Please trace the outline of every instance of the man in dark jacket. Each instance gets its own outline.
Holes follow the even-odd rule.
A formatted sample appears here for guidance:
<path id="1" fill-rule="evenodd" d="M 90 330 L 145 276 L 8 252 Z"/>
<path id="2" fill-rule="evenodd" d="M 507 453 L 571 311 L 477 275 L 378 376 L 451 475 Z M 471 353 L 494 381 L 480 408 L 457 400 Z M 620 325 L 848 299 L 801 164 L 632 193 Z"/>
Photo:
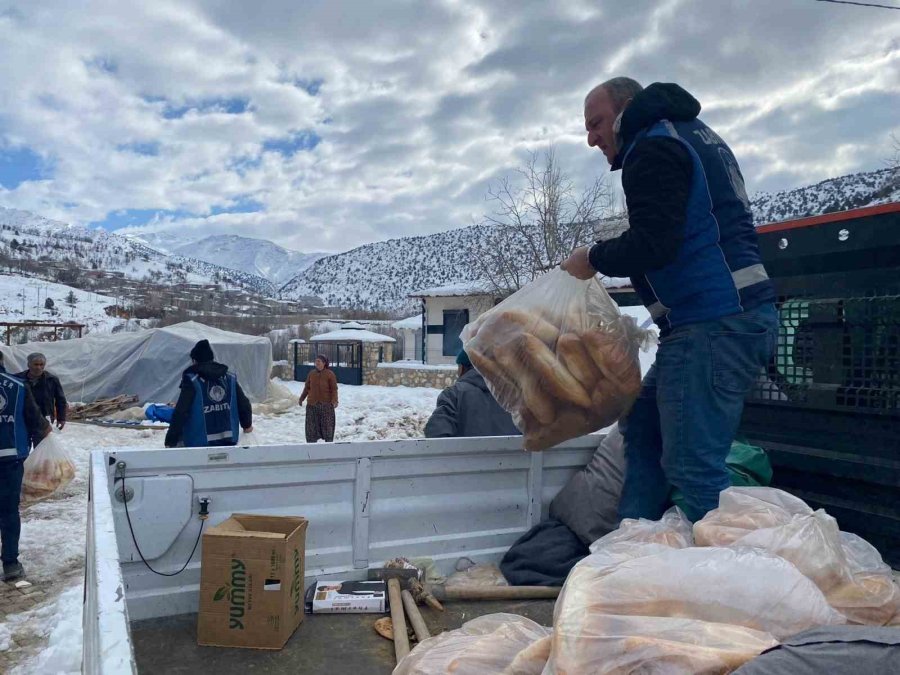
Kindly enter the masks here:
<path id="1" fill-rule="evenodd" d="M 25 576 L 24 568 L 18 560 L 21 525 L 19 506 L 24 470 L 24 462 L 30 451 L 32 440 L 39 441 L 51 432 L 51 427 L 42 415 L 28 387 L 18 378 L 8 375 L 3 364 L 3 356 L 0 352 L 0 546 L 4 581 L 12 581 Z"/>
<path id="2" fill-rule="evenodd" d="M 641 395 L 627 418 L 621 422 L 628 465 L 619 511 L 621 517 L 658 519 L 666 508 L 672 484 L 684 494 L 686 514 L 694 521 L 718 505 L 719 492 L 729 486 L 725 460 L 741 418 L 744 399 L 773 353 L 777 329 L 774 289 L 762 264 L 743 179 L 735 157 L 724 141 L 698 118 L 700 103 L 678 85 L 655 83 L 644 89 L 630 78 L 615 78 L 596 87 L 586 97 L 584 111 L 588 145 L 601 149 L 614 170 L 621 170 L 630 228 L 619 237 L 575 250 L 563 266 L 575 277 L 586 279 L 598 272 L 614 277 L 628 276 L 660 330 L 661 339 L 654 366 L 645 377 Z"/>
<path id="3" fill-rule="evenodd" d="M 228 367 L 214 361 L 214 354 L 208 340 L 200 340 L 191 351 L 192 365 L 183 372 L 179 396 L 165 440 L 165 447 L 174 447 L 180 444 L 186 447 L 230 446 L 237 444 L 241 427 L 246 433 L 252 431 L 252 407 L 234 375 L 228 372 Z"/>
<path id="4" fill-rule="evenodd" d="M 28 369 L 15 376 L 27 384 L 43 416 L 56 423 L 58 429 L 62 430 L 66 423 L 67 401 L 60 382 L 58 378 L 45 370 L 46 366 L 46 356 L 41 353 L 33 353 L 28 355 L 27 360 Z"/>
<path id="5" fill-rule="evenodd" d="M 483 377 L 473 367 L 465 351 L 461 351 L 457 358 L 459 380 L 439 395 L 436 408 L 425 425 L 425 438 L 497 436 L 517 435 L 521 433 L 514 424 L 510 414 L 501 408 L 489 391 Z"/>

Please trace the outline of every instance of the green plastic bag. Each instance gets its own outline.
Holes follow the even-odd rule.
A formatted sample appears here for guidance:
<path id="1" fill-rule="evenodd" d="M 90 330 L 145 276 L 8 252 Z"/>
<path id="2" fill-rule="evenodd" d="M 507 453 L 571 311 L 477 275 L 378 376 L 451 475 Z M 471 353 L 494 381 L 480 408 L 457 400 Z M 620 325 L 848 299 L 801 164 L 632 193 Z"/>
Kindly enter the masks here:
<path id="1" fill-rule="evenodd" d="M 773 473 L 769 458 L 762 448 L 748 444 L 745 439 L 737 439 L 733 442 L 726 460 L 731 486 L 766 486 L 770 485 Z M 683 495 L 679 490 L 673 489 L 671 499 L 674 504 L 683 510 L 685 509 Z"/>

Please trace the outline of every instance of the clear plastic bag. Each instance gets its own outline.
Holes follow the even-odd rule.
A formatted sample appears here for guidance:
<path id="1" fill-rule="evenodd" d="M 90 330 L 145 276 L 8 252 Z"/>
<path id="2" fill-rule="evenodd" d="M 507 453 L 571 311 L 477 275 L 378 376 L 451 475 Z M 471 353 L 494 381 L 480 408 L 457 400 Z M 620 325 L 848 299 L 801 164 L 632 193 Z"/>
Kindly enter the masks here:
<path id="1" fill-rule="evenodd" d="M 675 548 L 653 543 L 617 542 L 592 554 L 577 564 L 568 577 L 555 607 L 554 626 L 567 625 L 575 632 L 579 622 L 585 622 L 593 615 L 627 615 L 688 618 L 717 623 L 732 624 L 770 633 L 780 639 L 814 626 L 842 624 L 846 622 L 843 616 L 830 607 L 820 589 L 787 561 L 766 551 L 748 548 Z"/>
<path id="2" fill-rule="evenodd" d="M 249 447 L 261 445 L 261 444 L 254 431 L 248 432 L 241 430 L 240 435 L 238 446 Z"/>
<path id="3" fill-rule="evenodd" d="M 721 494 L 719 507 L 693 526 L 697 543 L 711 542 L 721 545 L 753 547 L 771 552 L 791 562 L 823 591 L 829 604 L 855 623 L 884 626 L 900 608 L 900 593 L 890 570 L 874 547 L 855 535 L 840 531 L 836 521 L 822 510 L 813 511 L 801 500 L 775 488 L 729 488 Z"/>
<path id="4" fill-rule="evenodd" d="M 50 433 L 36 446 L 24 463 L 24 474 L 22 488 L 22 497 L 24 502 L 32 502 L 47 498 L 68 484 L 75 477 L 76 469 L 68 453 L 62 445 L 55 437 L 55 433 Z"/>
<path id="5" fill-rule="evenodd" d="M 853 533 L 840 532 L 840 540 L 848 566 L 849 579 L 834 587 L 826 595 L 829 603 L 848 618 L 851 623 L 871 625 L 885 625 L 890 623 L 895 615 L 900 619 L 900 589 L 894 579 L 891 568 L 884 562 L 879 552 L 870 544 Z"/>
<path id="6" fill-rule="evenodd" d="M 701 520 L 694 524 L 693 533 L 697 546 L 728 546 L 752 531 L 784 525 L 790 522 L 794 515 L 812 515 L 813 511 L 807 504 L 798 498 L 778 489 L 766 487 L 731 487 L 720 493 L 719 507 L 709 513 Z"/>
<path id="7" fill-rule="evenodd" d="M 623 316 L 598 279 L 582 281 L 557 268 L 527 285 L 467 326 L 461 334 L 465 349 L 474 366 L 484 377 L 491 392 L 503 408 L 512 414 L 514 421 L 525 437 L 525 449 L 533 451 L 542 450 L 610 425 L 629 410 L 640 389 L 641 381 L 638 348 L 649 344 L 653 334 L 637 327 L 634 318 Z"/>
<path id="8" fill-rule="evenodd" d="M 476 618 L 466 623 L 459 629 L 448 631 L 427 639 L 413 649 L 394 669 L 393 675 L 438 675 L 446 673 L 456 675 L 529 675 L 541 673 L 549 655 L 549 640 L 550 630 L 525 617 L 509 614 L 492 614 Z"/>
<path id="9" fill-rule="evenodd" d="M 710 675 L 731 672 L 763 651 L 778 644 L 772 635 L 746 627 L 681 618 L 592 614 L 583 619 L 559 621 L 554 627 L 551 654 L 545 673 L 586 673 L 599 674 L 656 673 L 692 675 Z"/>
<path id="10" fill-rule="evenodd" d="M 599 539 L 591 545 L 590 550 L 595 553 L 600 550 L 618 542 L 647 543 L 658 544 L 674 548 L 685 548 L 693 545 L 692 524 L 678 507 L 671 507 L 658 522 L 646 519 L 623 519 L 619 528 Z"/>

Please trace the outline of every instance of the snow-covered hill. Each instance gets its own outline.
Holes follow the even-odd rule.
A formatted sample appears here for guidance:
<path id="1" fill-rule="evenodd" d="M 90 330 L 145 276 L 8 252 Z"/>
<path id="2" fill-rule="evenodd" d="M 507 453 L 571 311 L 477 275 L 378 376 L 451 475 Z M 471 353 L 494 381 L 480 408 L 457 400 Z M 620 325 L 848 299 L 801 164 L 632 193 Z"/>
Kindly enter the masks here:
<path id="1" fill-rule="evenodd" d="M 813 185 L 775 193 L 760 193 L 754 196 L 751 204 L 757 225 L 886 203 L 900 201 L 900 168 L 886 168 L 880 170 L 832 178 Z"/>
<path id="2" fill-rule="evenodd" d="M 128 278 L 151 281 L 162 284 L 186 283 L 218 283 L 243 288 L 269 297 L 275 293 L 275 285 L 261 276 L 181 255 L 167 255 L 136 239 L 121 236 L 102 229 L 90 229 L 44 218 L 30 212 L 0 207 L 0 253 L 11 260 L 44 261 L 48 263 L 67 263 L 77 268 L 121 272 Z"/>
<path id="3" fill-rule="evenodd" d="M 472 226 L 426 236 L 401 238 L 361 246 L 346 253 L 322 258 L 282 287 L 279 295 L 287 300 L 306 295 L 321 297 L 327 305 L 371 309 L 408 309 L 412 303 L 407 297 L 409 293 L 425 288 L 472 280 L 474 276 L 471 259 L 471 251 L 485 242 L 485 229 L 480 226 Z"/>
<path id="4" fill-rule="evenodd" d="M 363 246 L 342 254 L 320 259 L 281 288 L 281 297 L 290 299 L 303 295 L 317 295 L 330 305 L 399 311 L 412 309 L 414 304 L 407 297 L 409 293 L 422 289 L 475 280 L 470 260 L 472 251 L 491 245 L 489 229 L 482 226 L 472 226 L 428 236 L 396 239 Z M 771 194 L 758 194 L 752 201 L 755 222 L 759 224 L 900 200 L 900 169 L 883 169 L 828 180 L 812 186 Z"/>
<path id="5" fill-rule="evenodd" d="M 113 298 L 48 281 L 16 275 L 0 275 L 0 321 L 11 322 L 41 321 L 58 323 L 71 322 L 84 324 L 88 332 L 111 332 L 126 321 L 112 316 L 113 312 L 107 312 L 106 307 L 113 308 L 115 303 Z"/>
<path id="6" fill-rule="evenodd" d="M 280 287 L 327 254 L 315 253 L 305 253 L 285 249 L 270 241 L 233 235 L 213 235 L 202 239 L 170 248 L 171 253 L 197 259 L 264 278 Z"/>

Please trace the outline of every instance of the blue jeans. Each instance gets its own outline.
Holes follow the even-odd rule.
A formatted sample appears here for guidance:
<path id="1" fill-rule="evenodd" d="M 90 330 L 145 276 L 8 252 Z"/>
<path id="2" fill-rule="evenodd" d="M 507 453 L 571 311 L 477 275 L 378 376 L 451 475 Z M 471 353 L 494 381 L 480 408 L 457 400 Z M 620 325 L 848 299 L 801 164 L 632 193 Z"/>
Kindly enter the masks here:
<path id="1" fill-rule="evenodd" d="M 745 397 L 773 355 L 778 331 L 777 312 L 771 303 L 752 310 L 712 321 L 677 327 L 660 340 L 655 363 L 644 378 L 640 395 L 627 417 L 620 421 L 627 461 L 626 475 L 619 507 L 619 517 L 658 519 L 669 505 L 669 496 L 673 485 L 683 493 L 688 517 L 694 522 L 718 506 L 719 493 L 730 486 L 726 458 L 740 423 Z"/>
<path id="2" fill-rule="evenodd" d="M 21 526 L 19 507 L 20 496 L 24 472 L 22 460 L 5 460 L 0 462 L 0 543 L 2 543 L 2 554 L 0 558 L 3 564 L 10 564 L 18 561 L 18 550 Z"/>

